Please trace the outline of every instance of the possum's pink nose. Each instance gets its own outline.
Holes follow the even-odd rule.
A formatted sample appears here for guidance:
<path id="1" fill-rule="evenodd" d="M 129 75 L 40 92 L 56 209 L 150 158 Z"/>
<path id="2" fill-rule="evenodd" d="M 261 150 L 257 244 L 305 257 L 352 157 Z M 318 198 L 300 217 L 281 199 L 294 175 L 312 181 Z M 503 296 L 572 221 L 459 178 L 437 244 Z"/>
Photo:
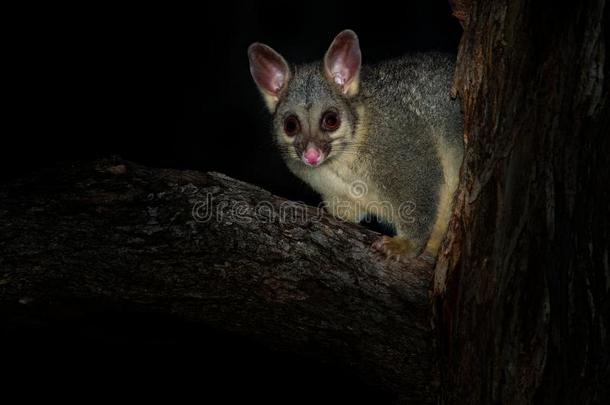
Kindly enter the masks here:
<path id="1" fill-rule="evenodd" d="M 306 164 L 314 166 L 320 164 L 323 159 L 323 155 L 321 151 L 316 147 L 310 144 L 307 148 L 303 153 L 303 159 Z"/>

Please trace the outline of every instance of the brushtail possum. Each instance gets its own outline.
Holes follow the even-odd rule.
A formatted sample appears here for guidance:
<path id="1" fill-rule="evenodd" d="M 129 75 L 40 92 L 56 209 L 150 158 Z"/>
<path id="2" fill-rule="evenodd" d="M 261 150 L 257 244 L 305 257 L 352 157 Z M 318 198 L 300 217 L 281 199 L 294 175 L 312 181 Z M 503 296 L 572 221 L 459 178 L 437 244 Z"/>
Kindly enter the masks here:
<path id="1" fill-rule="evenodd" d="M 326 208 L 334 215 L 348 221 L 358 222 L 368 214 L 395 227 L 396 236 L 382 238 L 372 246 L 392 258 L 413 257 L 425 252 L 435 255 L 446 230 L 463 154 L 462 123 L 458 102 L 449 97 L 454 66 L 451 56 L 436 53 L 414 54 L 371 66 L 361 66 L 362 57 L 358 39 L 353 31 L 345 30 L 334 38 L 322 61 L 305 65 L 289 66 L 282 56 L 267 45 L 255 42 L 248 49 L 251 74 L 272 116 L 274 132 L 278 147 L 289 169 L 321 194 Z"/>

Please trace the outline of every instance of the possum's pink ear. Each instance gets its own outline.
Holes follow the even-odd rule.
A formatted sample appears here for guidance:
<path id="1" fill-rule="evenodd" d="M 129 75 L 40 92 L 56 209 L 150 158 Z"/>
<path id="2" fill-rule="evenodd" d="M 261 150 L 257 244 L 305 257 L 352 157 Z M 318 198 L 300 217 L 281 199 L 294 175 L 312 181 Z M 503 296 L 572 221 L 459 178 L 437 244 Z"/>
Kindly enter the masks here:
<path id="1" fill-rule="evenodd" d="M 261 43 L 254 43 L 248 47 L 248 54 L 251 74 L 254 80 L 262 94 L 268 107 L 271 112 L 275 110 L 281 91 L 284 90 L 289 78 L 290 73 L 288 65 L 282 56 L 268 46 Z"/>
<path id="2" fill-rule="evenodd" d="M 340 86 L 342 93 L 350 96 L 355 95 L 358 91 L 359 79 L 359 75 L 361 64 L 361 53 L 358 38 L 354 32 L 350 30 L 344 30 L 336 36 L 325 55 L 324 60 L 325 71 L 327 78 Z"/>

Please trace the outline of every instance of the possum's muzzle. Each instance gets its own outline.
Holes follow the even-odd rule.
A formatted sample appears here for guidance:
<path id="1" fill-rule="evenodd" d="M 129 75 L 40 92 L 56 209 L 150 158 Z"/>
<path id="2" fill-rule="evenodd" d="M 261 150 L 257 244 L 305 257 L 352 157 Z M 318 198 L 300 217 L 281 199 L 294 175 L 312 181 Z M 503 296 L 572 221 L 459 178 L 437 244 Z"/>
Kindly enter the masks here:
<path id="1" fill-rule="evenodd" d="M 297 150 L 297 154 L 301 157 L 301 159 L 306 165 L 314 167 L 319 165 L 323 163 L 328 156 L 330 152 L 330 145 L 325 145 L 321 147 L 310 141 L 305 148 L 301 151 Z"/>

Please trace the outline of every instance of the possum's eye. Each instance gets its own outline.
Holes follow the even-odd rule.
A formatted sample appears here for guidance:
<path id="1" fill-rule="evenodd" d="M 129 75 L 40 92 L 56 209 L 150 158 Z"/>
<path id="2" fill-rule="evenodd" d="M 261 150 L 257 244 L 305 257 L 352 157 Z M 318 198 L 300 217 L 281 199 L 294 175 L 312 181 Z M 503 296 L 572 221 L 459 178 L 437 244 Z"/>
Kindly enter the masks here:
<path id="1" fill-rule="evenodd" d="M 284 130 L 287 136 L 295 136 L 298 132 L 300 128 L 300 124 L 298 119 L 296 116 L 292 115 L 288 117 L 287 117 L 284 122 Z"/>
<path id="2" fill-rule="evenodd" d="M 323 116 L 321 122 L 321 126 L 323 130 L 328 131 L 334 131 L 338 129 L 341 123 L 340 119 L 337 113 L 336 113 L 332 111 L 327 111 Z"/>

